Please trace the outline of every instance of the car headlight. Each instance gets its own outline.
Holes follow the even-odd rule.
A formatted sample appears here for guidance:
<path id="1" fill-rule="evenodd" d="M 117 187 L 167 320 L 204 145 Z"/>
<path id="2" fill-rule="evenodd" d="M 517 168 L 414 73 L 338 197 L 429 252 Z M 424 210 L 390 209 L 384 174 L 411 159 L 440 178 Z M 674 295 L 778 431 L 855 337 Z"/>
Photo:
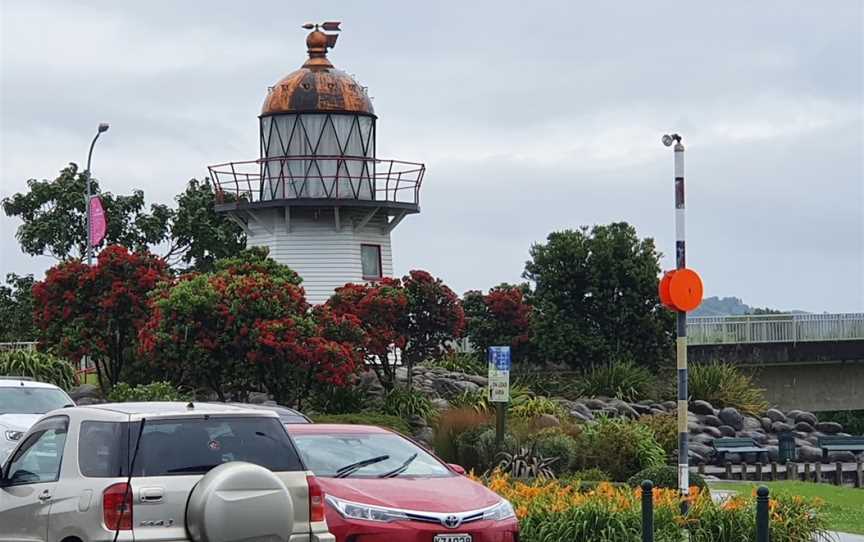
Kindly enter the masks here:
<path id="1" fill-rule="evenodd" d="M 23 431 L 7 430 L 4 433 L 6 439 L 10 441 L 18 441 L 22 438 L 25 433 Z"/>
<path id="2" fill-rule="evenodd" d="M 348 519 L 354 519 L 384 522 L 389 522 L 408 519 L 406 515 L 400 511 L 342 500 L 332 496 L 328 495 L 325 500 L 332 506 L 344 517 Z"/>
<path id="3" fill-rule="evenodd" d="M 515 511 L 511 503 L 505 499 L 502 499 L 498 505 L 488 510 L 484 514 L 484 520 L 502 521 L 515 517 Z"/>

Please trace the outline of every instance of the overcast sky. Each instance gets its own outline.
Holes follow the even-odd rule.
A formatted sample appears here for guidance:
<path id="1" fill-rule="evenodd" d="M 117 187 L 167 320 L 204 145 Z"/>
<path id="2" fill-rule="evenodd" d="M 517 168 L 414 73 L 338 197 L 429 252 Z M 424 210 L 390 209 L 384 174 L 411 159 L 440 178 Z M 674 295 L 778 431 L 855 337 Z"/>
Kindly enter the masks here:
<path id="1" fill-rule="evenodd" d="M 634 224 L 641 236 L 653 237 L 664 254 L 674 254 L 672 153 L 659 142 L 663 132 L 682 132 L 687 149 L 688 264 L 702 274 L 707 295 L 738 296 L 750 305 L 813 311 L 864 311 L 864 3 L 859 0 L 754 2 L 466 2 L 389 2 L 185 1 L 91 2 L 0 0 L 0 197 L 22 190 L 28 178 L 53 178 L 68 161 L 83 163 L 97 122 L 112 123 L 94 154 L 94 175 L 113 193 L 142 188 L 149 201 L 169 202 L 190 177 L 205 177 L 207 164 L 258 158 L 257 118 L 267 87 L 305 61 L 304 23 L 341 19 L 343 31 L 330 60 L 369 87 L 378 117 L 378 157 L 424 162 L 428 169 L 421 197 L 422 214 L 408 217 L 393 233 L 396 272 L 427 268 L 460 292 L 519 280 L 530 246 L 554 230 L 624 220 Z M 23 255 L 14 237 L 17 222 L 0 215 L 0 273 L 42 273 L 54 260 Z"/>

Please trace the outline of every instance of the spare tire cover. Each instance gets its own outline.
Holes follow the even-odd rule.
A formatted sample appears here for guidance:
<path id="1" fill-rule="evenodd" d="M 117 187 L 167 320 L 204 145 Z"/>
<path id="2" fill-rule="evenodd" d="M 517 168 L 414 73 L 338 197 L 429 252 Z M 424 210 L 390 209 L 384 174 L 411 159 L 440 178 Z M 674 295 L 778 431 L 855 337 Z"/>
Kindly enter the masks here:
<path id="1" fill-rule="evenodd" d="M 289 541 L 293 528 L 293 506 L 291 497 L 283 482 L 272 471 L 260 466 L 243 462 L 229 462 L 218 466 L 209 471 L 191 491 L 186 509 L 186 526 L 192 540 L 196 542 Z"/>

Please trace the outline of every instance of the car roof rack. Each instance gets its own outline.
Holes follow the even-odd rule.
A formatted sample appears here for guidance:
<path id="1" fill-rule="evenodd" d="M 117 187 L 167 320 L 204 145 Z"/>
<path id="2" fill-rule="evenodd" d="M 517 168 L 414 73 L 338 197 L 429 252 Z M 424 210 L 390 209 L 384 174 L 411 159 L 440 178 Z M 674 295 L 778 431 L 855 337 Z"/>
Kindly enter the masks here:
<path id="1" fill-rule="evenodd" d="M 0 375 L 0 380 L 17 380 L 30 381 L 34 381 L 33 377 L 20 376 L 4 375 Z"/>

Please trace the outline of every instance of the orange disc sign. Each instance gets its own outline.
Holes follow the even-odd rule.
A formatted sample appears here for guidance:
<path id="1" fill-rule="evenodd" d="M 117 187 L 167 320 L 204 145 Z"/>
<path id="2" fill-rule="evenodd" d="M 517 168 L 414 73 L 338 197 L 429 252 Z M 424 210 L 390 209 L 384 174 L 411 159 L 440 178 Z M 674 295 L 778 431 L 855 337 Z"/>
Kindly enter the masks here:
<path id="1" fill-rule="evenodd" d="M 669 295 L 673 306 L 680 311 L 689 312 L 695 309 L 701 304 L 703 293 L 703 285 L 700 277 L 695 271 L 686 268 L 674 271 L 669 282 Z"/>
<path id="2" fill-rule="evenodd" d="M 670 285 L 671 279 L 675 272 L 673 271 L 667 271 L 663 276 L 659 284 L 659 297 L 662 304 L 668 309 L 675 310 L 675 308 L 672 302 L 670 291 Z"/>

